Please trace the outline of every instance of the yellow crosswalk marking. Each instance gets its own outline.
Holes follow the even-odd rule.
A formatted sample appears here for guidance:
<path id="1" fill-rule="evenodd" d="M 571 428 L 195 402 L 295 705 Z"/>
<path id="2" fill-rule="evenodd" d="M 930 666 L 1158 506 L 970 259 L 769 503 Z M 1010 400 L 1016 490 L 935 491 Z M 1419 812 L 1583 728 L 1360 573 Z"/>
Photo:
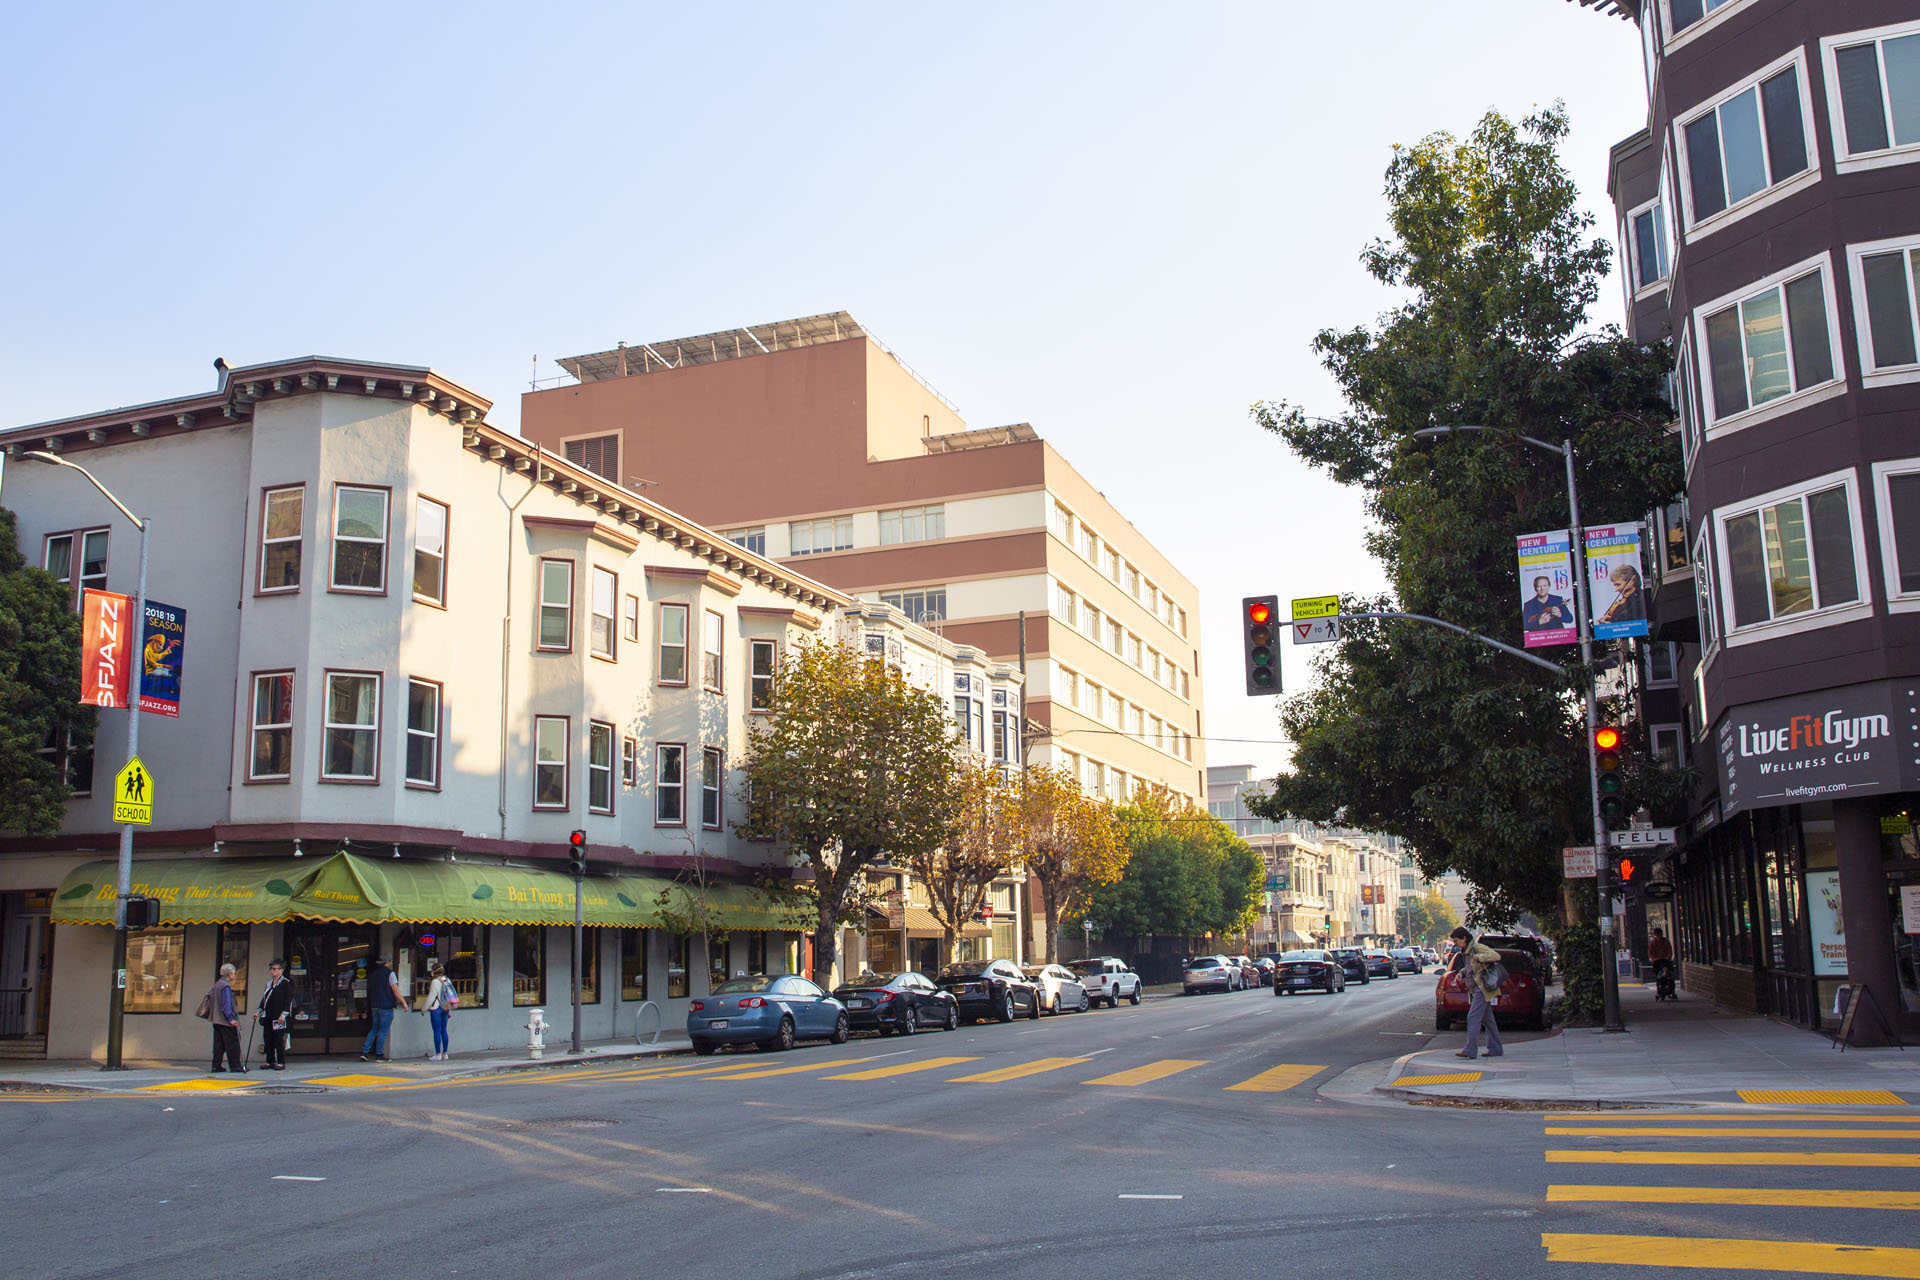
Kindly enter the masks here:
<path id="1" fill-rule="evenodd" d="M 1748 1128 L 1723 1127 L 1547 1127 L 1545 1133 L 1551 1136 L 1603 1136 L 1738 1137 L 1788 1137 L 1920 1140 L 1920 1130 L 1856 1128 Z"/>
<path id="2" fill-rule="evenodd" d="M 951 1083 L 1000 1083 L 1055 1070 L 1089 1061 L 1086 1057 L 1058 1057 L 1040 1059 L 1025 1063 L 950 1080 Z"/>
<path id="3" fill-rule="evenodd" d="M 1325 1070 L 1326 1066 L 1294 1064 L 1283 1064 L 1265 1070 L 1246 1080 L 1225 1087 L 1224 1091 L 1269 1092 L 1282 1092 L 1293 1088 Z"/>
<path id="4" fill-rule="evenodd" d="M 866 1080 L 887 1078 L 979 1060 L 975 1056 L 951 1056 L 934 1058 L 862 1071 L 832 1075 L 824 1078 L 834 1080 Z"/>
<path id="5" fill-rule="evenodd" d="M 341 1087 L 362 1087 L 378 1085 L 409 1083 L 410 1077 L 385 1076 L 359 1073 L 354 1073 L 336 1076 L 315 1078 L 302 1082 L 311 1084 L 330 1085 Z"/>
<path id="6" fill-rule="evenodd" d="M 727 1082 L 774 1077 L 842 1067 L 859 1065 L 871 1059 L 839 1059 L 805 1064 L 801 1065 L 739 1072 L 732 1074 L 710 1076 L 708 1082 Z"/>
<path id="7" fill-rule="evenodd" d="M 1611 1120 L 1622 1123 L 1672 1120 L 1690 1123 L 1713 1120 L 1736 1120 L 1757 1123 L 1812 1121 L 1840 1124 L 1920 1124 L 1920 1116 L 1910 1114 L 1864 1113 L 1735 1113 L 1691 1112 L 1682 1114 L 1629 1111 L 1613 1115 L 1590 1112 L 1545 1115 L 1544 1120 L 1549 1123 L 1573 1123 L 1592 1124 Z"/>
<path id="8" fill-rule="evenodd" d="M 139 1087 L 144 1091 L 177 1091 L 228 1090 L 247 1087 L 247 1083 L 222 1081 L 210 1079 L 189 1079 L 155 1084 Z"/>
<path id="9" fill-rule="evenodd" d="M 1807 1272 L 1835 1275 L 1890 1277 L 1920 1280 L 1920 1249 L 1775 1240 L 1556 1233 L 1542 1233 L 1541 1240 L 1549 1261 L 1645 1266 Z"/>
<path id="10" fill-rule="evenodd" d="M 1449 1083 L 1469 1083 L 1478 1081 L 1483 1078 L 1484 1073 L 1477 1071 L 1466 1071 L 1450 1073 L 1401 1077 L 1391 1082 L 1393 1086 L 1412 1086 Z"/>
<path id="11" fill-rule="evenodd" d="M 1907 1106 L 1904 1099 L 1888 1090 L 1737 1090 L 1742 1102 L 1766 1105 L 1872 1105 Z"/>
<path id="12" fill-rule="evenodd" d="M 1549 1185 L 1547 1202 L 1608 1202 L 1662 1204 L 1710 1204 L 1920 1211 L 1920 1192 L 1843 1189 L 1795 1189 L 1622 1185 Z"/>
<path id="13" fill-rule="evenodd" d="M 1086 1084 L 1108 1086 L 1135 1086 L 1153 1082 L 1205 1064 L 1209 1060 L 1168 1059 L 1086 1081 Z"/>
<path id="14" fill-rule="evenodd" d="M 682 1065 L 676 1068 L 651 1070 L 619 1074 L 608 1078 L 618 1080 L 647 1080 L 673 1078 L 698 1075 L 719 1074 L 755 1069 L 765 1069 L 765 1059 L 750 1059 L 742 1061 L 727 1062 L 695 1067 Z"/>
<path id="15" fill-rule="evenodd" d="M 1697 1152 L 1548 1150 L 1544 1153 L 1547 1163 L 1713 1165 L 1920 1167 L 1920 1153 L 1878 1153 L 1701 1151 Z"/>

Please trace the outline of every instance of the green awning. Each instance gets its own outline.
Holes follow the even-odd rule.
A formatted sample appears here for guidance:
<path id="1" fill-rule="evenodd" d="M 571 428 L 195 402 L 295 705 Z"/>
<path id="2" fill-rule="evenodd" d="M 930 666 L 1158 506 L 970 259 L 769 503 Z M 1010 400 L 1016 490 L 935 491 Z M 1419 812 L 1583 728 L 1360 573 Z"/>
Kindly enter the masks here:
<path id="1" fill-rule="evenodd" d="M 372 858 L 340 852 L 322 859 L 192 858 L 136 861 L 132 890 L 161 900 L 161 925 L 261 923 L 297 919 L 358 923 L 572 924 L 574 916 L 574 881 L 562 872 L 474 863 Z M 804 930 L 806 921 L 754 887 L 712 882 L 703 891 L 657 874 L 630 873 L 589 877 L 583 882 L 582 918 L 588 926 L 654 927 L 666 917 L 696 915 L 691 904 L 701 895 L 712 918 L 730 930 Z M 71 871 L 55 894 L 52 917 L 58 924 L 112 924 L 116 863 L 100 860 Z"/>

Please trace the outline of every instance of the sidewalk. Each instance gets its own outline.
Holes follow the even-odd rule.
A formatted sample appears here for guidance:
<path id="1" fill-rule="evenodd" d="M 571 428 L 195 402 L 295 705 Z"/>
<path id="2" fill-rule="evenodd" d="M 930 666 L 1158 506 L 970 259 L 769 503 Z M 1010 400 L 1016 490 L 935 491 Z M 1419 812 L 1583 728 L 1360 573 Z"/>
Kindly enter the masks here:
<path id="1" fill-rule="evenodd" d="M 1402 1100 L 1485 1106 L 1593 1108 L 1597 1107 L 1750 1103 L 1775 1106 L 1920 1103 L 1920 1047 L 1837 1050 L 1827 1036 L 1767 1019 L 1732 1013 L 1682 991 L 1677 1002 L 1656 1003 L 1651 987 L 1621 986 L 1622 1019 L 1629 1031 L 1609 1034 L 1590 1028 L 1571 1028 L 1537 1041 L 1509 1042 L 1503 1057 L 1465 1060 L 1455 1055 L 1465 1041 L 1460 1032 L 1439 1035 L 1435 1048 L 1355 1069 L 1377 1071 L 1373 1092 Z"/>
<path id="2" fill-rule="evenodd" d="M 380 1084 L 437 1080 L 588 1063 L 616 1063 L 692 1052 L 686 1036 L 664 1032 L 658 1044 L 638 1045 L 631 1040 L 587 1043 L 579 1056 L 568 1053 L 566 1043 L 547 1047 L 541 1060 L 532 1060 L 526 1048 L 456 1052 L 445 1062 L 417 1058 L 361 1063 L 356 1055 L 290 1059 L 285 1071 L 263 1070 L 257 1047 L 246 1075 L 212 1074 L 199 1063 L 133 1061 L 120 1072 L 106 1072 L 93 1062 L 0 1060 L 0 1091 L 13 1093 L 74 1092 L 142 1092 L 240 1093 L 254 1091 L 324 1092 Z"/>

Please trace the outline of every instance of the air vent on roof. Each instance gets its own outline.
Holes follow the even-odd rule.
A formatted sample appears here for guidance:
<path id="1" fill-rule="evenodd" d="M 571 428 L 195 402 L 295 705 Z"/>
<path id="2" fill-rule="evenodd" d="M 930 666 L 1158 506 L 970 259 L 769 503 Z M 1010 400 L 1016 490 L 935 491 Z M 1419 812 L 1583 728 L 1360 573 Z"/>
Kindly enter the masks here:
<path id="1" fill-rule="evenodd" d="M 565 443 L 565 453 L 569 462 L 581 466 L 617 483 L 619 472 L 619 436 L 615 434 L 591 438 L 571 440 Z"/>

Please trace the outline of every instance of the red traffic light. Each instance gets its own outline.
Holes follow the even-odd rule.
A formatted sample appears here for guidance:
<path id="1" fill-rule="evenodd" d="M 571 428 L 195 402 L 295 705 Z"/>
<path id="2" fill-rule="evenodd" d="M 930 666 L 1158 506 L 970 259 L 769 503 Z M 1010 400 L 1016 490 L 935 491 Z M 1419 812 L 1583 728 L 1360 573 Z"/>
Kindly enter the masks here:
<path id="1" fill-rule="evenodd" d="M 1265 601 L 1255 601 L 1248 606 L 1247 613 L 1249 621 L 1256 624 L 1265 624 L 1271 620 L 1271 608 Z"/>
<path id="2" fill-rule="evenodd" d="M 574 830 L 570 833 L 569 840 L 570 846 L 574 849 L 583 849 L 586 842 L 586 832 L 583 830 Z"/>
<path id="3" fill-rule="evenodd" d="M 1610 726 L 1601 726 L 1594 731 L 1594 744 L 1600 751 L 1615 751 L 1619 746 L 1623 737 L 1618 729 Z"/>
<path id="4" fill-rule="evenodd" d="M 1632 857 L 1621 857 L 1615 860 L 1614 870 L 1616 882 L 1623 885 L 1637 884 L 1644 877 L 1646 865 L 1642 860 Z"/>

